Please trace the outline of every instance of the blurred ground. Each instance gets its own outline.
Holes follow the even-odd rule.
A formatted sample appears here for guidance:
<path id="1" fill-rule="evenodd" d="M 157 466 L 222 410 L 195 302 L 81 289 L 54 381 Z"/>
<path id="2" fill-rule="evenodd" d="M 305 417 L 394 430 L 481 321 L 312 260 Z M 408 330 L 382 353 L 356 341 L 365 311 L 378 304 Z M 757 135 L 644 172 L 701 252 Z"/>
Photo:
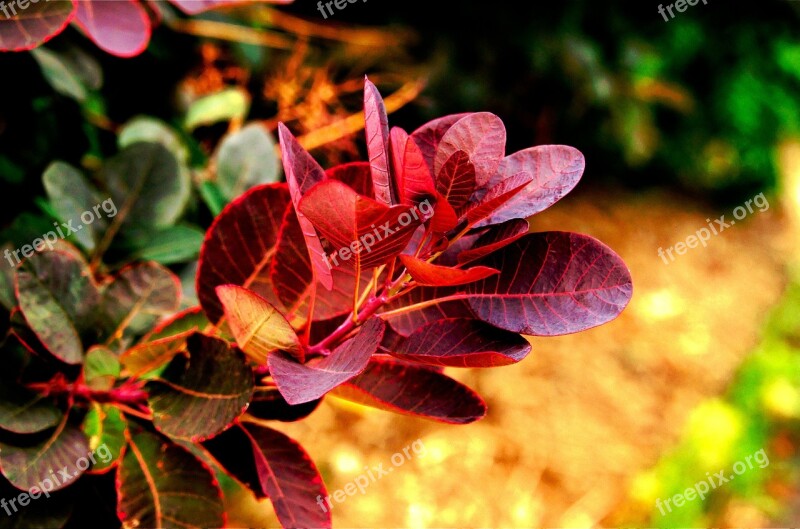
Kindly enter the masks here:
<path id="1" fill-rule="evenodd" d="M 358 407 L 330 398 L 307 420 L 279 427 L 307 447 L 323 474 L 330 493 L 343 487 L 370 466 L 391 467 L 390 457 L 419 438 L 424 442 L 428 454 L 416 456 L 365 490 L 334 506 L 334 527 L 584 527 L 602 524 L 620 510 L 644 524 L 654 507 L 631 505 L 628 497 L 634 475 L 656 464 L 660 455 L 679 439 L 691 410 L 704 399 L 722 393 L 746 354 L 758 342 L 760 326 L 785 286 L 785 259 L 788 241 L 777 203 L 764 212 L 754 214 L 666 266 L 656 251 L 681 241 L 727 211 L 656 193 L 641 195 L 577 191 L 531 221 L 534 232 L 553 229 L 583 232 L 601 239 L 621 255 L 634 274 L 634 298 L 622 317 L 603 327 L 571 336 L 533 340 L 534 352 L 522 363 L 504 368 L 450 372 L 482 394 L 489 404 L 489 415 L 478 423 L 458 428 Z M 230 527 L 277 526 L 268 504 L 261 509 L 251 504 L 230 519 Z"/>

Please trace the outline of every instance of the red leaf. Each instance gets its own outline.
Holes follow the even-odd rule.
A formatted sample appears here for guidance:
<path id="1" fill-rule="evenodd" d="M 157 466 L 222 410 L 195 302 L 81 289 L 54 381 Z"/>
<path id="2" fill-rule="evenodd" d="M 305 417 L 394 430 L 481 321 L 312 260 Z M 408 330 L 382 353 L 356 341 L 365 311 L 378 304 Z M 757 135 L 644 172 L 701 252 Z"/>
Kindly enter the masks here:
<path id="1" fill-rule="evenodd" d="M 114 55 L 122 57 L 131 57 L 139 54 L 146 49 L 151 33 L 151 26 L 146 9 L 136 0 L 101 1 L 93 0 L 79 0 L 77 4 L 76 22 L 92 41 L 103 50 Z"/>
<path id="2" fill-rule="evenodd" d="M 445 318 L 475 318 L 466 300 L 462 299 L 455 300 L 425 305 L 416 310 L 387 315 L 378 314 L 389 323 L 395 331 L 404 336 L 408 336 L 420 327 L 428 323 Z M 445 297 L 457 293 L 456 289 L 451 287 L 420 287 L 388 303 L 385 307 L 386 312 L 403 309 L 410 306 Z"/>
<path id="3" fill-rule="evenodd" d="M 279 234 L 275 257 L 271 261 L 269 272 L 270 281 L 279 300 L 286 316 L 289 321 L 302 321 L 307 317 L 308 305 L 313 289 L 313 271 L 310 256 L 305 246 L 303 233 L 299 220 L 293 207 L 288 207 Z"/>
<path id="4" fill-rule="evenodd" d="M 632 292 L 631 276 L 623 261 L 611 249 L 589 236 L 563 232 L 546 232 L 529 235 L 482 260 L 481 264 L 502 270 L 500 274 L 467 286 L 466 298 L 478 318 L 502 329 L 530 335 L 550 336 L 573 333 L 603 324 L 617 317 L 630 300 Z"/>
<path id="5" fill-rule="evenodd" d="M 223 315 L 223 309 L 215 290 L 218 285 L 233 284 L 250 289 L 277 307 L 282 306 L 274 291 L 269 274 L 271 261 L 274 257 L 285 212 L 292 207 L 287 184 L 268 184 L 253 188 L 229 204 L 216 219 L 208 231 L 201 249 L 196 283 L 198 298 L 210 321 L 216 324 Z"/>
<path id="6" fill-rule="evenodd" d="M 434 206 L 434 212 L 430 222 L 430 228 L 434 233 L 443 234 L 455 228 L 458 224 L 458 215 L 455 210 L 444 197 L 437 194 L 436 198 L 436 202 Z"/>
<path id="7" fill-rule="evenodd" d="M 462 264 L 476 260 L 492 253 L 512 243 L 528 233 L 530 228 L 527 220 L 521 219 L 513 219 L 500 224 L 493 225 L 475 240 L 472 248 L 461 252 L 457 257 L 457 263 Z"/>
<path id="8" fill-rule="evenodd" d="M 401 255 L 400 259 L 414 280 L 421 286 L 453 286 L 462 285 L 483 279 L 495 274 L 499 274 L 499 270 L 481 266 L 465 270 L 432 264 L 420 259 L 405 255 Z"/>
<path id="9" fill-rule="evenodd" d="M 350 163 L 338 165 L 327 170 L 326 173 L 327 179 L 341 181 L 350 187 L 359 194 L 370 198 L 374 198 L 374 191 L 372 182 L 371 169 L 369 162 L 354 162 Z"/>
<path id="10" fill-rule="evenodd" d="M 387 260 L 401 253 L 412 237 L 415 229 L 420 224 L 419 213 L 414 220 L 415 210 L 402 206 L 390 207 L 358 194 L 349 187 L 339 181 L 326 181 L 314 187 L 301 201 L 299 208 L 331 244 L 333 248 L 331 257 L 325 259 L 329 266 L 340 266 L 338 256 L 342 259 L 342 265 L 346 264 L 355 268 L 360 266 L 362 270 L 381 265 Z M 408 219 L 408 223 L 403 223 L 402 218 Z"/>
<path id="11" fill-rule="evenodd" d="M 383 100 L 374 84 L 367 79 L 365 83 L 364 100 L 365 124 L 365 131 L 370 165 L 374 190 L 375 200 L 388 206 L 398 204 L 389 164 L 389 134 L 388 119 Z"/>
<path id="12" fill-rule="evenodd" d="M 4 9 L 12 11 L 11 16 L 0 17 L 0 51 L 25 51 L 35 48 L 61 33 L 75 16 L 77 11 L 75 0 L 31 3 L 26 10 L 13 15 L 13 3 Z"/>
<path id="13" fill-rule="evenodd" d="M 506 133 L 502 120 L 493 114 L 484 112 L 469 115 L 458 121 L 446 131 L 438 146 L 434 160 L 434 174 L 438 175 L 451 156 L 457 151 L 461 150 L 466 152 L 475 168 L 477 187 L 485 187 L 497 170 L 505 154 Z"/>
<path id="14" fill-rule="evenodd" d="M 445 134 L 456 122 L 472 114 L 468 113 L 462 113 L 445 116 L 431 121 L 416 129 L 410 136 L 413 141 L 417 144 L 432 174 L 433 174 L 434 160 L 440 141 Z"/>
<path id="15" fill-rule="evenodd" d="M 505 203 L 512 199 L 533 181 L 527 172 L 520 172 L 505 179 L 490 189 L 481 200 L 471 205 L 466 214 L 467 221 L 471 225 L 475 224 L 491 214 Z"/>
<path id="16" fill-rule="evenodd" d="M 584 156 L 576 148 L 560 145 L 545 145 L 522 150 L 505 158 L 499 166 L 495 179 L 499 180 L 523 171 L 531 176 L 532 182 L 518 194 L 490 217 L 487 223 L 494 224 L 514 218 L 527 218 L 549 207 L 571 191 L 581 178 L 585 167 Z"/>
<path id="17" fill-rule="evenodd" d="M 466 386 L 438 372 L 425 367 L 417 367 L 392 361 L 373 359 L 364 372 L 336 389 L 332 394 L 358 403 L 387 410 L 453 424 L 467 424 L 482 418 L 486 412 L 486 405 L 479 395 Z"/>
<path id="18" fill-rule="evenodd" d="M 373 318 L 364 324 L 358 334 L 338 347 L 328 356 L 317 363 L 300 364 L 280 352 L 271 355 L 268 360 L 270 372 L 281 393 L 289 404 L 294 405 L 300 404 L 318 399 L 337 386 L 343 383 L 364 370 L 372 355 L 376 352 L 383 337 L 385 326 L 384 322 L 378 318 Z"/>
<path id="19" fill-rule="evenodd" d="M 434 184 L 430 169 L 420 148 L 410 136 L 402 129 L 398 127 L 393 127 L 390 133 L 390 147 L 392 155 L 393 169 L 401 202 L 409 205 L 418 203 L 434 196 Z"/>
<path id="20" fill-rule="evenodd" d="M 326 264 L 324 251 L 318 236 L 312 224 L 299 210 L 299 204 L 303 196 L 315 185 L 325 180 L 326 176 L 324 171 L 308 152 L 300 145 L 288 129 L 280 122 L 279 131 L 283 165 L 292 200 L 306 243 L 316 277 L 328 291 L 334 286 L 330 268 Z"/>
<path id="21" fill-rule="evenodd" d="M 518 362 L 528 355 L 531 349 L 530 343 L 518 334 L 500 330 L 478 320 L 470 319 L 443 319 L 429 324 L 419 329 L 397 345 L 390 353 L 401 359 L 439 366 L 452 367 L 491 367 L 507 365 Z"/>
<path id="22" fill-rule="evenodd" d="M 268 497 L 282 526 L 288 528 L 312 527 L 321 528 L 331 528 L 331 510 L 322 510 L 317 502 L 317 498 L 327 496 L 327 492 L 318 470 L 309 456 L 298 443 L 280 432 L 255 424 L 247 423 L 240 426 L 251 442 L 262 493 Z"/>
<path id="23" fill-rule="evenodd" d="M 446 162 L 437 176 L 436 181 L 436 190 L 453 208 L 456 212 L 467 203 L 475 190 L 476 184 L 476 175 L 475 168 L 469 159 L 469 155 L 465 152 L 459 150 L 454 153 Z"/>

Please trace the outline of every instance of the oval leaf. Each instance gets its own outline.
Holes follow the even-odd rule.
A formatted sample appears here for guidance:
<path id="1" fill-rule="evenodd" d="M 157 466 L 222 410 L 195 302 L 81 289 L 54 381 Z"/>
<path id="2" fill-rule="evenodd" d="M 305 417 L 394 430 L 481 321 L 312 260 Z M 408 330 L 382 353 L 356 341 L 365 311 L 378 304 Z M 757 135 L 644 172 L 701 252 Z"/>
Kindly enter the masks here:
<path id="1" fill-rule="evenodd" d="M 86 456 L 91 453 L 86 436 L 77 428 L 63 423 L 43 440 L 35 444 L 23 447 L 15 446 L 0 442 L 0 472 L 16 487 L 22 490 L 29 490 L 34 487 L 41 490 L 47 487 L 46 479 L 52 486 L 51 491 L 57 491 L 72 485 L 85 470 L 77 467 L 79 460 L 87 461 Z"/>
<path id="2" fill-rule="evenodd" d="M 46 42 L 63 31 L 76 14 L 76 0 L 68 0 L 64 1 L 30 3 L 28 8 L 12 16 L 0 18 L 0 51 L 23 51 L 32 49 Z"/>
<path id="3" fill-rule="evenodd" d="M 137 426 L 131 428 L 127 449 L 120 466 L 117 480 L 118 494 L 117 514 L 124 527 L 200 529 L 225 526 L 225 517 L 221 491 L 212 471 L 187 450 L 154 433 L 148 432 Z"/>
<path id="4" fill-rule="evenodd" d="M 453 154 L 460 150 L 466 152 L 475 169 L 476 183 L 479 188 L 484 186 L 495 173 L 505 154 L 506 133 L 504 125 L 501 119 L 492 113 L 481 112 L 469 115 L 459 120 L 449 128 L 442 138 L 438 146 L 434 160 L 434 175 L 439 175 L 442 169 Z"/>
<path id="5" fill-rule="evenodd" d="M 563 232 L 547 232 L 528 235 L 482 260 L 481 264 L 502 270 L 500 274 L 467 286 L 468 292 L 466 298 L 477 317 L 501 329 L 530 335 L 551 336 L 573 333 L 600 325 L 616 318 L 631 299 L 632 283 L 630 273 L 621 258 L 605 245 L 589 236 Z"/>
<path id="6" fill-rule="evenodd" d="M 478 320 L 470 319 L 443 319 L 429 324 L 419 329 L 388 351 L 399 359 L 446 367 L 493 367 L 507 365 L 518 362 L 527 356 L 531 350 L 531 344 L 518 334 L 500 330 Z"/>
<path id="7" fill-rule="evenodd" d="M 216 182 L 219 189 L 229 202 L 249 189 L 257 185 L 277 182 L 280 176 L 279 161 L 275 153 L 275 142 L 270 133 L 260 124 L 253 123 L 224 138 L 216 156 L 217 164 L 217 177 Z"/>
<path id="8" fill-rule="evenodd" d="M 364 370 L 372 355 L 376 352 L 383 337 L 385 326 L 384 322 L 378 318 L 373 318 L 364 324 L 357 335 L 336 348 L 330 355 L 316 363 L 300 364 L 280 352 L 270 356 L 268 361 L 271 374 L 279 390 L 289 404 L 298 405 L 318 399 L 331 390 Z"/>
<path id="9" fill-rule="evenodd" d="M 188 338 L 187 345 L 190 358 L 176 357 L 159 379 L 147 383 L 148 401 L 153 413 L 153 423 L 161 432 L 176 438 L 196 441 L 218 434 L 228 427 L 235 419 L 245 411 L 254 391 L 253 373 L 241 352 L 230 347 L 226 341 L 198 334 Z"/>
<path id="10" fill-rule="evenodd" d="M 365 131 L 374 192 L 375 200 L 388 206 L 396 205 L 398 202 L 390 169 L 389 156 L 389 134 L 388 119 L 383 100 L 374 84 L 367 79 L 365 83 L 364 97 Z"/>
<path id="11" fill-rule="evenodd" d="M 436 265 L 408 255 L 401 255 L 400 259 L 409 273 L 419 286 L 453 286 L 462 285 L 483 279 L 500 272 L 498 270 L 483 266 L 479 266 L 466 270 Z"/>
<path id="12" fill-rule="evenodd" d="M 294 330 L 278 310 L 261 297 L 246 289 L 232 285 L 217 286 L 217 292 L 225 310 L 226 320 L 241 350 L 259 365 L 264 365 L 269 354 L 279 350 L 289 352 L 301 363 L 304 359 L 303 349 Z"/>
<path id="13" fill-rule="evenodd" d="M 486 412 L 486 406 L 481 397 L 464 385 L 436 371 L 423 367 L 418 367 L 398 362 L 373 359 L 364 372 L 336 389 L 332 394 L 364 405 L 452 424 L 467 424 L 482 418 Z"/>
<path id="14" fill-rule="evenodd" d="M 144 7 L 134 0 L 118 0 L 114 1 L 77 1 L 76 23 L 98 47 L 109 53 L 121 57 L 131 57 L 139 54 L 146 48 L 150 38 L 151 30 L 150 20 Z"/>
<path id="15" fill-rule="evenodd" d="M 28 391 L 21 387 L 13 386 L 3 382 L 0 386 L 0 429 L 19 434 L 29 434 L 39 432 L 55 426 L 62 420 L 63 413 L 52 403 L 51 399 L 40 394 Z"/>

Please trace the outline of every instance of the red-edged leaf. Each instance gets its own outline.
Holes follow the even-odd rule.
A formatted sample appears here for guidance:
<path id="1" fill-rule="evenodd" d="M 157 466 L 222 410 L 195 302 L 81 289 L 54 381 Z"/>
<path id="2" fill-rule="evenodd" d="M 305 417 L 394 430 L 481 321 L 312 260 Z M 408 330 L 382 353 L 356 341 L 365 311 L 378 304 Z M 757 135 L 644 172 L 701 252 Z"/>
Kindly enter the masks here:
<path id="1" fill-rule="evenodd" d="M 330 268 L 326 264 L 324 251 L 318 236 L 312 224 L 299 210 L 299 204 L 304 195 L 315 185 L 325 180 L 326 176 L 324 171 L 308 152 L 304 149 L 286 127 L 280 122 L 279 131 L 283 165 L 293 204 L 304 236 L 311 261 L 317 279 L 328 291 L 334 286 Z"/>
<path id="2" fill-rule="evenodd" d="M 632 286 L 630 273 L 621 258 L 605 245 L 586 235 L 562 232 L 548 232 L 529 235 L 483 259 L 480 264 L 501 270 L 500 274 L 467 286 L 466 298 L 477 317 L 497 327 L 514 332 L 532 335 L 549 336 L 573 333 L 606 323 L 620 314 L 631 298 Z"/>
<path id="3" fill-rule="evenodd" d="M 529 174 L 523 171 L 507 178 L 498 184 L 489 189 L 485 196 L 475 203 L 470 206 L 466 213 L 467 222 L 471 225 L 473 225 L 487 217 L 504 204 L 513 198 L 533 181 Z"/>
<path id="4" fill-rule="evenodd" d="M 162 432 L 175 438 L 197 441 L 219 434 L 244 412 L 254 392 L 253 370 L 247 365 L 244 355 L 225 341 L 196 333 L 187 340 L 188 360 L 183 356 L 175 357 L 160 378 L 147 383 L 148 403 L 153 412 L 153 424 Z"/>
<path id="5" fill-rule="evenodd" d="M 225 310 L 226 319 L 240 349 L 259 365 L 265 364 L 269 354 L 279 350 L 286 351 L 302 363 L 304 359 L 304 352 L 296 333 L 289 323 L 279 311 L 260 296 L 246 289 L 232 285 L 217 286 L 217 292 Z"/>
<path id="6" fill-rule="evenodd" d="M 456 122 L 472 114 L 468 113 L 462 113 L 445 116 L 435 119 L 421 126 L 410 135 L 411 139 L 417 144 L 432 174 L 433 174 L 434 160 L 440 141 L 445 134 Z"/>
<path id="7" fill-rule="evenodd" d="M 399 203 L 396 196 L 396 192 L 390 169 L 389 154 L 389 134 L 388 119 L 383 100 L 374 84 L 367 79 L 365 83 L 364 97 L 365 129 L 369 159 L 374 190 L 375 200 L 388 206 L 394 205 Z"/>
<path id="8" fill-rule="evenodd" d="M 117 514 L 124 527 L 200 529 L 225 526 L 226 520 L 221 491 L 212 471 L 186 449 L 155 433 L 149 432 L 131 422 L 128 437 L 128 445 L 118 471 L 117 482 Z"/>
<path id="9" fill-rule="evenodd" d="M 442 138 L 438 146 L 434 160 L 434 174 L 438 175 L 452 155 L 460 150 L 468 153 L 469 159 L 474 166 L 476 177 L 476 183 L 479 188 L 484 186 L 495 173 L 505 154 L 506 131 L 501 119 L 490 113 L 482 112 L 469 115 L 459 120 L 449 128 Z"/>
<path id="10" fill-rule="evenodd" d="M 512 243 L 530 232 L 530 227 L 526 219 L 512 219 L 503 223 L 491 226 L 474 241 L 471 248 L 457 254 L 457 260 L 458 264 L 464 264 L 479 259 L 496 251 Z"/>
<path id="11" fill-rule="evenodd" d="M 302 200 L 299 208 L 333 247 L 330 257 L 326 257 L 326 261 L 333 266 L 348 265 L 354 268 L 358 266 L 363 270 L 384 264 L 386 260 L 400 254 L 407 245 L 421 221 L 418 213 L 414 216 L 415 210 L 402 206 L 389 207 L 359 194 L 341 182 L 329 180 L 314 187 Z"/>
<path id="12" fill-rule="evenodd" d="M 475 318 L 467 302 L 463 299 L 453 299 L 455 300 L 431 304 L 417 310 L 385 316 L 381 315 L 391 326 L 395 331 L 404 336 L 408 336 L 420 327 L 428 323 L 445 318 Z M 403 309 L 409 306 L 449 296 L 458 292 L 454 287 L 418 287 L 407 294 L 392 301 L 385 306 L 387 312 L 392 310 Z"/>
<path id="13" fill-rule="evenodd" d="M 30 3 L 25 10 L 21 10 L 15 15 L 0 17 L 0 51 L 26 51 L 37 47 L 62 32 L 69 23 L 75 16 L 77 10 L 75 0 Z"/>
<path id="14" fill-rule="evenodd" d="M 204 443 L 205 447 L 226 471 L 248 487 L 260 499 L 268 497 L 272 503 L 281 525 L 287 528 L 331 528 L 331 509 L 321 509 L 317 499 L 327 497 L 327 492 L 318 470 L 304 449 L 295 441 L 281 433 L 266 427 L 248 422 L 236 426 L 217 437 Z"/>
<path id="15" fill-rule="evenodd" d="M 28 441 L 20 446 L 0 442 L 0 471 L 11 484 L 22 490 L 41 489 L 43 480 L 49 480 L 53 491 L 60 490 L 73 484 L 87 470 L 78 467 L 78 460 L 91 453 L 87 438 L 80 429 L 69 424 L 64 420 L 52 432 L 33 442 Z M 68 475 L 58 474 L 60 478 L 53 480 L 54 473 L 63 470 Z"/>
<path id="16" fill-rule="evenodd" d="M 483 279 L 495 274 L 499 274 L 499 271 L 485 266 L 479 266 L 465 270 L 437 265 L 406 255 L 401 255 L 400 259 L 414 280 L 421 286 L 443 286 L 441 287 L 462 285 Z"/>
<path id="17" fill-rule="evenodd" d="M 99 292 L 86 262 L 70 251 L 55 250 L 34 254 L 16 268 L 15 289 L 21 311 L 30 328 L 45 347 L 56 357 L 68 364 L 80 364 L 83 360 L 83 348 L 81 337 L 96 331 L 96 313 L 100 297 Z"/>
<path id="18" fill-rule="evenodd" d="M 378 318 L 373 318 L 364 324 L 358 334 L 338 347 L 328 356 L 316 363 L 300 364 L 280 352 L 270 355 L 268 361 L 271 374 L 281 393 L 289 404 L 295 405 L 316 400 L 331 390 L 364 370 L 372 355 L 376 352 L 384 334 L 385 324 Z"/>
<path id="19" fill-rule="evenodd" d="M 172 360 L 177 354 L 185 349 L 187 338 L 193 334 L 197 329 L 192 328 L 179 333 L 138 344 L 124 352 L 120 357 L 120 361 L 127 374 L 133 378 L 152 378 L 152 374 L 160 374 L 157 370 Z"/>
<path id="20" fill-rule="evenodd" d="M 100 1 L 91 1 L 79 0 L 77 4 L 76 22 L 96 45 L 107 52 L 120 57 L 131 57 L 139 54 L 146 48 L 150 38 L 151 26 L 146 9 L 137 0 Z"/>
<path id="21" fill-rule="evenodd" d="M 438 366 L 453 367 L 491 367 L 507 365 L 518 362 L 528 355 L 531 349 L 530 343 L 518 334 L 500 330 L 481 321 L 472 319 L 443 319 L 429 324 L 419 329 L 397 344 L 393 349 L 389 349 L 390 353 L 399 358 Z"/>
<path id="22" fill-rule="evenodd" d="M 370 198 L 374 198 L 374 192 L 371 173 L 371 167 L 369 162 L 353 162 L 334 166 L 326 171 L 327 179 L 337 180 L 346 184 L 359 194 Z"/>
<path id="23" fill-rule="evenodd" d="M 514 218 L 527 218 L 549 207 L 571 191 L 581 178 L 585 167 L 585 160 L 581 152 L 572 147 L 560 145 L 545 145 L 522 150 L 505 158 L 498 168 L 495 179 L 503 179 L 523 171 L 531 176 L 532 182 L 488 219 L 488 223 L 494 224 Z"/>
<path id="24" fill-rule="evenodd" d="M 203 330 L 209 323 L 201 307 L 195 306 L 184 310 L 162 321 L 158 324 L 146 335 L 142 338 L 141 343 L 169 337 L 192 330 Z"/>
<path id="25" fill-rule="evenodd" d="M 390 133 L 390 149 L 392 154 L 393 170 L 400 200 L 403 204 L 412 205 L 433 197 L 435 189 L 431 171 L 419 146 L 404 130 L 398 127 L 393 127 Z"/>
<path id="26" fill-rule="evenodd" d="M 170 0 L 170 2 L 178 7 L 185 13 L 191 15 L 197 14 L 207 10 L 229 5 L 244 4 L 257 2 L 261 2 L 275 4 L 284 5 L 292 3 L 295 0 Z"/>
<path id="27" fill-rule="evenodd" d="M 275 306 L 281 305 L 274 291 L 270 278 L 270 265 L 275 256 L 275 251 L 286 209 L 292 206 L 287 184 L 267 184 L 250 190 L 228 205 L 215 220 L 207 233 L 201 250 L 196 282 L 199 301 L 210 321 L 216 324 L 223 315 L 223 309 L 215 290 L 218 285 L 233 284 L 252 290 Z"/>
<path id="28" fill-rule="evenodd" d="M 417 367 L 392 361 L 373 359 L 364 372 L 336 389 L 332 394 L 358 403 L 387 410 L 421 417 L 451 424 L 467 424 L 482 418 L 486 412 L 486 405 L 480 396 L 466 386 L 436 371 L 423 367 Z"/>
<path id="29" fill-rule="evenodd" d="M 475 168 L 471 162 L 467 153 L 459 150 L 452 154 L 445 163 L 436 178 L 436 191 L 457 211 L 468 202 L 476 187 L 476 175 Z"/>

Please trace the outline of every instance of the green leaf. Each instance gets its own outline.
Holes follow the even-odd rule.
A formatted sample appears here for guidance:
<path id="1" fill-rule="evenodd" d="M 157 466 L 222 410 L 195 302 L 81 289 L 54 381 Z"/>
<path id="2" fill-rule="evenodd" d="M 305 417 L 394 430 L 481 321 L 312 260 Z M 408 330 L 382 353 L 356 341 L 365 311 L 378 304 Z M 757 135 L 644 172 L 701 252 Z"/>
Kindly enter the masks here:
<path id="1" fill-rule="evenodd" d="M 106 347 L 100 346 L 94 346 L 89 349 L 86 355 L 84 362 L 84 377 L 87 384 L 92 390 L 108 390 L 112 388 L 119 377 L 121 368 L 119 359 L 115 353 Z"/>
<path id="2" fill-rule="evenodd" d="M 128 226 L 149 227 L 154 228 L 170 226 L 182 215 L 190 195 L 190 181 L 187 173 L 182 171 L 174 155 L 161 144 L 153 143 L 135 143 L 107 161 L 100 172 L 100 179 L 104 181 L 119 212 L 114 221 Z"/>
<path id="3" fill-rule="evenodd" d="M 143 338 L 142 342 L 155 340 L 169 337 L 191 330 L 201 331 L 210 324 L 203 311 L 200 307 L 192 307 L 181 312 L 161 323 Z"/>
<path id="4" fill-rule="evenodd" d="M 39 65 L 43 75 L 48 82 L 56 91 L 81 103 L 86 100 L 87 92 L 79 76 L 74 73 L 71 67 L 60 54 L 43 47 L 39 47 L 30 51 L 32 55 Z"/>
<path id="5" fill-rule="evenodd" d="M 192 103 L 187 112 L 185 120 L 185 126 L 187 130 L 191 131 L 200 126 L 208 125 L 223 121 L 229 121 L 234 119 L 243 120 L 248 113 L 250 102 L 249 95 L 242 89 L 230 88 L 201 98 Z"/>
<path id="6" fill-rule="evenodd" d="M 98 290 L 91 277 L 91 272 L 85 262 L 70 252 L 60 250 L 34 254 L 17 268 L 15 280 L 20 309 L 31 329 L 50 352 L 67 364 L 80 364 L 83 360 L 82 334 L 93 330 L 99 298 Z"/>
<path id="7" fill-rule="evenodd" d="M 115 466 L 120 458 L 123 449 L 127 441 L 125 437 L 127 424 L 120 410 L 114 406 L 102 404 L 93 403 L 86 415 L 82 424 L 83 433 L 88 437 L 89 447 L 95 454 L 95 463 L 92 467 L 92 472 L 103 472 Z"/>
<path id="8" fill-rule="evenodd" d="M 117 140 L 118 146 L 121 150 L 140 142 L 158 143 L 167 148 L 181 165 L 187 165 L 189 158 L 189 153 L 188 149 L 176 131 L 163 121 L 147 116 L 139 116 L 130 120 L 122 127 Z"/>
<path id="9" fill-rule="evenodd" d="M 120 466 L 118 480 L 118 501 L 117 512 L 124 527 L 199 529 L 225 526 L 224 509 L 220 490 L 211 470 L 188 451 L 165 438 L 132 425 L 128 448 Z"/>
<path id="10" fill-rule="evenodd" d="M 215 218 L 223 210 L 227 203 L 226 199 L 215 182 L 205 181 L 199 184 L 198 189 L 201 197 Z"/>
<path id="11" fill-rule="evenodd" d="M 254 392 L 254 381 L 253 372 L 240 351 L 229 346 L 226 341 L 195 333 L 188 340 L 187 344 L 190 357 L 179 356 L 174 359 L 160 378 L 145 385 L 150 395 L 148 400 L 153 413 L 153 423 L 161 432 L 176 438 L 196 441 L 219 434 L 244 412 Z"/>
<path id="12" fill-rule="evenodd" d="M 205 234 L 202 230 L 194 226 L 182 224 L 154 231 L 139 232 L 134 235 L 127 235 L 123 244 L 135 259 L 155 261 L 161 264 L 166 265 L 191 261 L 198 256 Z"/>
<path id="13" fill-rule="evenodd" d="M 99 214 L 95 215 L 92 208 L 101 204 L 99 193 L 80 171 L 70 165 L 63 162 L 54 162 L 48 166 L 43 175 L 43 184 L 52 207 L 59 219 L 78 230 L 72 234 L 77 242 L 90 253 L 94 250 L 102 235 L 108 228 L 106 219 Z M 93 221 L 89 223 L 83 223 L 80 216 L 87 211 L 92 214 Z M 61 231 L 70 231 L 67 227 Z M 105 211 L 98 208 L 98 212 Z"/>
<path id="14" fill-rule="evenodd" d="M 181 295 L 180 283 L 177 277 L 164 267 L 152 261 L 125 267 L 103 293 L 102 302 L 106 329 L 112 332 L 112 338 L 117 339 L 142 334 L 151 328 L 157 320 L 177 310 Z"/>
<path id="15" fill-rule="evenodd" d="M 52 434 L 40 442 L 25 447 L 15 446 L 0 442 L 0 472 L 16 487 L 22 490 L 29 490 L 34 487 L 40 490 L 48 489 L 52 486 L 52 491 L 63 489 L 73 484 L 89 465 L 88 455 L 90 451 L 86 436 L 77 428 L 71 425 L 64 424 L 54 430 Z"/>
<path id="16" fill-rule="evenodd" d="M 229 202 L 251 188 L 261 184 L 278 182 L 280 178 L 280 161 L 276 153 L 276 144 L 272 136 L 262 125 L 254 123 L 224 138 L 217 154 L 217 174 L 216 183 L 221 193 Z"/>
<path id="17" fill-rule="evenodd" d="M 13 259 L 13 255 L 9 254 L 15 249 L 11 243 L 7 243 L 0 246 L 0 252 L 6 260 L 0 264 L 0 304 L 9 311 L 16 306 L 16 295 L 14 291 L 14 277 L 16 264 Z"/>
<path id="18" fill-rule="evenodd" d="M 29 434 L 39 432 L 55 426 L 63 419 L 63 413 L 52 403 L 50 399 L 39 394 L 28 391 L 20 387 L 11 386 L 4 382 L 0 387 L 0 429 L 19 434 Z"/>

